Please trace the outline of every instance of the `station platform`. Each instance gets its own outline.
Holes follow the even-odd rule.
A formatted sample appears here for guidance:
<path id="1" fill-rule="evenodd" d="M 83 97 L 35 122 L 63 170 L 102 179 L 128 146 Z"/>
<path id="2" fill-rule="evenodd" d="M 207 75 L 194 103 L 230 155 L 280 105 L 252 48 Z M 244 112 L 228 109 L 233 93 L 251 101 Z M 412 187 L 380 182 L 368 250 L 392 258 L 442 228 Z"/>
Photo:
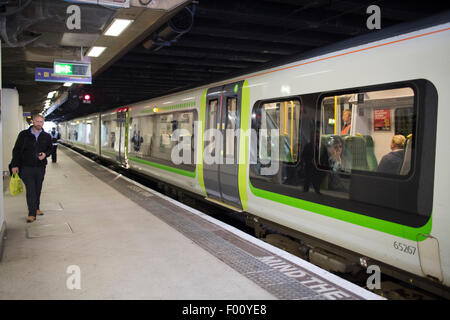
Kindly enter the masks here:
<path id="1" fill-rule="evenodd" d="M 376 300 L 383 298 L 262 241 L 133 181 L 61 145 L 58 151 L 58 162 L 48 164 L 41 199 L 41 210 L 45 213 L 32 223 L 26 223 L 27 212 L 25 193 L 12 197 L 7 190 L 4 195 L 4 207 L 7 232 L 3 256 L 0 266 L 0 299 L 137 299 L 182 300 Z M 79 288 L 72 286 L 78 282 Z"/>

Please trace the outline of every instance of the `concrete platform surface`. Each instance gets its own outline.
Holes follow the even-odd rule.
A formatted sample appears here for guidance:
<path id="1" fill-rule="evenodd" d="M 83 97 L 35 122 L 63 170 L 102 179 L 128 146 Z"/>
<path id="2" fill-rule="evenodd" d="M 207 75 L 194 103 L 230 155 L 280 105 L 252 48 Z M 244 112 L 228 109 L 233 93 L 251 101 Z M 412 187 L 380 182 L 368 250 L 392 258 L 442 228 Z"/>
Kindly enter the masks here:
<path id="1" fill-rule="evenodd" d="M 48 165 L 41 198 L 41 209 L 46 215 L 38 217 L 36 222 L 29 224 L 25 222 L 27 214 L 25 193 L 12 197 L 7 191 L 4 196 L 5 216 L 7 227 L 7 236 L 3 258 L 0 264 L 0 299 L 220 299 L 275 299 L 277 298 L 203 249 L 191 240 L 84 169 L 70 158 L 70 154 L 58 151 L 58 163 Z"/>

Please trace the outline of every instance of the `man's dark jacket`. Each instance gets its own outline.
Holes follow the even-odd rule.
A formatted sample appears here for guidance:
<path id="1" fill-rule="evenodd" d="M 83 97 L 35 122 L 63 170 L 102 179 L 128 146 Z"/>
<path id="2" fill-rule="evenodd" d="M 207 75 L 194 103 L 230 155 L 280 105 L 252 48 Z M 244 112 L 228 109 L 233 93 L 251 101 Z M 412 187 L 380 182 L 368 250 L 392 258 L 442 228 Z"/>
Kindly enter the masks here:
<path id="1" fill-rule="evenodd" d="M 379 172 L 394 174 L 399 174 L 402 166 L 403 164 L 404 157 L 404 153 L 403 149 L 398 151 L 393 151 L 385 155 L 381 160 L 376 171 Z"/>
<path id="2" fill-rule="evenodd" d="M 37 142 L 35 136 L 31 132 L 31 128 L 21 131 L 19 134 L 13 149 L 13 157 L 10 166 L 11 168 L 16 167 L 41 167 L 47 165 L 47 158 L 51 155 L 52 151 L 52 140 L 51 135 L 47 133 L 44 130 L 39 134 Z M 46 157 L 42 160 L 37 159 L 40 152 L 46 153 Z"/>

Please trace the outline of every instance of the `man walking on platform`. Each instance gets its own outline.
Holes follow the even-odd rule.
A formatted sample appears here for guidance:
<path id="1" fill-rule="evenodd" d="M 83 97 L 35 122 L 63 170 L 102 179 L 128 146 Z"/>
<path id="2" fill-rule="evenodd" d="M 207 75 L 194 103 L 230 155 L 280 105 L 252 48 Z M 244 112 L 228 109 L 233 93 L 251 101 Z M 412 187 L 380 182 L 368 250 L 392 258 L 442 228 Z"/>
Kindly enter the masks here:
<path id="1" fill-rule="evenodd" d="M 28 210 L 28 215 L 27 222 L 32 222 L 36 220 L 36 215 L 43 215 L 39 208 L 40 204 L 40 198 L 47 162 L 47 158 L 52 152 L 52 139 L 50 135 L 43 130 L 44 118 L 41 114 L 33 115 L 33 126 L 20 132 L 13 149 L 13 157 L 11 163 L 11 170 L 13 174 L 18 173 L 20 177 L 23 181 L 26 187 L 26 195 Z"/>
<path id="2" fill-rule="evenodd" d="M 57 151 L 58 141 L 61 137 L 60 133 L 56 131 L 56 129 L 57 128 L 53 127 L 51 132 L 50 133 L 52 140 L 52 146 L 53 144 L 52 152 L 52 163 L 56 163 L 57 159 Z"/>

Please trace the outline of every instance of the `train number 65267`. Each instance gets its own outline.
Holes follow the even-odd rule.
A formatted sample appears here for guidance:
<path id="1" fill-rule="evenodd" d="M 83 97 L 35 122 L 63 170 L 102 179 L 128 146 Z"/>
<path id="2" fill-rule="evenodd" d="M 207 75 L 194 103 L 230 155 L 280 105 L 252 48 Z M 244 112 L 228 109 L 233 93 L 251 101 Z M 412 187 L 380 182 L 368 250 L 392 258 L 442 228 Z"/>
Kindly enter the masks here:
<path id="1" fill-rule="evenodd" d="M 415 255 L 416 249 L 416 247 L 407 245 L 396 241 L 393 244 L 394 248 L 403 252 L 413 255 Z"/>

